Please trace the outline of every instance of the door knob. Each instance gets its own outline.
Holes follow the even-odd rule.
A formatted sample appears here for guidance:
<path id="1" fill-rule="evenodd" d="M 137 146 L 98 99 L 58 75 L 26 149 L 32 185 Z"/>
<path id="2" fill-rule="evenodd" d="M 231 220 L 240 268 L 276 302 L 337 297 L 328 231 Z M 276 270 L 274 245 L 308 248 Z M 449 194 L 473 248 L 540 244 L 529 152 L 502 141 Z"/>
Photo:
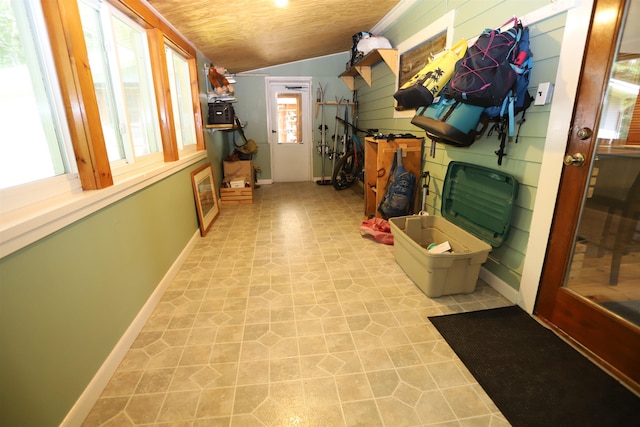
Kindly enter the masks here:
<path id="1" fill-rule="evenodd" d="M 567 166 L 573 166 L 580 167 L 584 164 L 585 160 L 585 159 L 584 155 L 580 153 L 573 154 L 575 155 L 567 154 L 564 158 L 563 163 Z"/>
<path id="2" fill-rule="evenodd" d="M 577 136 L 580 140 L 584 140 L 588 139 L 592 136 L 593 132 L 590 128 L 585 127 L 580 129 L 577 132 Z"/>

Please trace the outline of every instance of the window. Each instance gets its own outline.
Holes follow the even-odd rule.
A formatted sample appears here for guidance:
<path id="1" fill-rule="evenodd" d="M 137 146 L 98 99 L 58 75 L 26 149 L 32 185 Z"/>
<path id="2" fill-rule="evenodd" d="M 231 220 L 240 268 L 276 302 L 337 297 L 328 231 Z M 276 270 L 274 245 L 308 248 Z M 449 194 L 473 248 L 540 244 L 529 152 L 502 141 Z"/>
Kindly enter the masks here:
<path id="1" fill-rule="evenodd" d="M 0 257 L 27 245 L 97 210 L 165 177 L 170 173 L 206 157 L 197 87 L 195 60 L 197 53 L 189 43 L 143 2 L 121 0 L 122 8 L 113 6 L 114 0 L 0 0 L 0 124 L 2 131 L 0 142 Z M 165 42 L 172 47 L 169 66 L 170 84 L 166 81 L 167 71 L 164 62 L 154 60 L 162 54 Z M 160 127 L 160 118 L 173 115 L 178 125 L 164 123 Z M 172 99 L 163 99 L 169 90 Z M 83 190 L 99 190 L 84 194 Z M 175 126 L 179 136 L 172 134 Z"/>
<path id="2" fill-rule="evenodd" d="M 82 0 L 79 4 L 83 28 L 107 151 L 110 163 L 116 168 L 137 163 L 145 163 L 162 160 L 160 132 L 146 32 L 132 21 L 107 5 L 89 0 Z"/>
<path id="3" fill-rule="evenodd" d="M 55 70 L 48 44 L 42 12 L 37 2 L 0 0 L 0 127 L 2 131 L 2 137 L 0 141 L 0 190 L 44 179 L 66 174 L 72 169 L 66 153 L 69 142 L 68 130 L 63 120 L 64 116 L 56 81 Z"/>
<path id="4" fill-rule="evenodd" d="M 278 122 L 278 143 L 302 143 L 302 139 L 301 120 L 300 121 L 302 95 L 297 93 L 286 94 L 277 94 Z"/>
<path id="5" fill-rule="evenodd" d="M 172 106 L 177 143 L 179 151 L 189 148 L 196 149 L 196 135 L 193 106 L 191 92 L 191 87 L 189 69 L 189 65 L 186 59 L 169 46 L 165 45 L 165 54 L 167 63 L 169 79 Z"/>

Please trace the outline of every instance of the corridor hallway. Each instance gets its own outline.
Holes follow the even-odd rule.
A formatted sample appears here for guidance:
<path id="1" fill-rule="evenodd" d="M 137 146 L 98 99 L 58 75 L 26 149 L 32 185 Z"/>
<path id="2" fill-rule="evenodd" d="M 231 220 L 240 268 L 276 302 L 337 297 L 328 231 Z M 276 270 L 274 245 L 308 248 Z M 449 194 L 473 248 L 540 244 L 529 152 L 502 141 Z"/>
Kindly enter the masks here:
<path id="1" fill-rule="evenodd" d="M 392 248 L 360 236 L 358 229 L 362 220 L 363 198 L 351 190 L 338 191 L 309 182 L 264 185 L 255 191 L 253 205 L 221 206 L 221 212 L 206 237 L 200 239 L 171 284 L 85 421 L 83 426 L 369 426 L 424 426 L 442 423 L 460 426 L 508 426 L 505 419 L 428 320 L 427 316 L 468 311 L 512 305 L 503 297 L 480 280 L 474 294 L 427 298 L 403 272 L 394 259 Z"/>

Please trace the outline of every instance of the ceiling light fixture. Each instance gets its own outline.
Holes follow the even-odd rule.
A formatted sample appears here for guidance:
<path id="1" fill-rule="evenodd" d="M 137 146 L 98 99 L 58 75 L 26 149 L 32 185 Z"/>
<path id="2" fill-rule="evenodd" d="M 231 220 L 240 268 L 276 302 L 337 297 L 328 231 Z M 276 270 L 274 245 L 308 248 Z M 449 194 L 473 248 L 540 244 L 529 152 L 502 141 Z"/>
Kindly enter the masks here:
<path id="1" fill-rule="evenodd" d="M 275 3 L 277 7 L 283 7 L 287 6 L 288 2 L 288 0 L 275 0 Z"/>

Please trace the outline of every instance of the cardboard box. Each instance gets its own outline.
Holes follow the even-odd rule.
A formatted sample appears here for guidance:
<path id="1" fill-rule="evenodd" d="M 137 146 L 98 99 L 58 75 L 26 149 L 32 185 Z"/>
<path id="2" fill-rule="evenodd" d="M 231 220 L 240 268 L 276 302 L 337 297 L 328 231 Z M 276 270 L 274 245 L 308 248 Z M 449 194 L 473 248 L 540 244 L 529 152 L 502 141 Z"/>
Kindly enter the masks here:
<path id="1" fill-rule="evenodd" d="M 252 163 L 249 159 L 244 161 L 223 161 L 223 169 L 225 181 L 230 181 L 236 178 L 240 178 L 244 179 L 247 183 L 253 184 L 253 168 Z"/>
<path id="2" fill-rule="evenodd" d="M 234 178 L 229 181 L 230 187 L 231 188 L 244 188 L 246 185 L 246 180 L 242 177 L 238 177 L 240 178 Z"/>
<path id="3" fill-rule="evenodd" d="M 492 247 L 488 244 L 445 219 L 439 216 L 406 216 L 393 218 L 389 220 L 394 238 L 394 254 L 397 262 L 418 287 L 429 297 L 438 297 L 451 294 L 470 293 L 475 290 L 481 266 L 487 259 Z M 428 253 L 427 248 L 432 243 L 439 244 L 447 241 L 450 245 L 453 252 L 440 254 Z"/>

